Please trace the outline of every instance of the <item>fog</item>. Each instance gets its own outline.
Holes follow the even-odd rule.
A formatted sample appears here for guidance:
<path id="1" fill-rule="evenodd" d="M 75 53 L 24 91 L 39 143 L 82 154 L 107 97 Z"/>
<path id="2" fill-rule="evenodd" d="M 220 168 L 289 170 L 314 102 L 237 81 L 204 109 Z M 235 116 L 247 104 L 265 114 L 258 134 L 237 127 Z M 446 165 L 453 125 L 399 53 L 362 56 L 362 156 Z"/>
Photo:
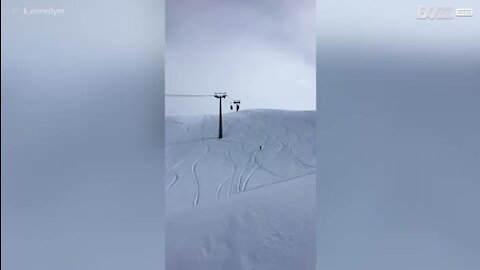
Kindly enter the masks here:
<path id="1" fill-rule="evenodd" d="M 211 94 L 215 92 L 227 92 L 229 98 L 225 101 L 225 105 L 238 98 L 242 103 L 241 108 L 263 108 L 305 110 L 315 110 L 315 0 L 289 1 L 272 1 L 268 0 L 254 1 L 233 1 L 207 0 L 203 1 L 169 0 L 166 3 L 166 92 L 174 94 Z M 166 98 L 166 114 L 218 113 L 218 101 L 213 98 Z"/>
<path id="2" fill-rule="evenodd" d="M 467 8 L 480 9 L 477 1 L 452 1 L 448 3 L 418 2 L 414 1 L 392 2 L 364 1 L 320 1 L 317 7 L 318 30 L 317 35 L 318 177 L 317 190 L 318 205 L 317 264 L 320 269 L 478 269 L 480 217 L 476 214 L 479 203 L 478 165 L 480 161 L 479 89 L 480 81 L 480 53 L 479 17 L 444 20 L 419 20 L 415 18 L 417 5 L 440 5 Z"/>
<path id="3" fill-rule="evenodd" d="M 158 267 L 163 261 L 163 228 L 162 215 L 163 189 L 163 94 L 163 4 L 159 1 L 2 1 L 1 95 L 2 103 L 2 269 L 145 269 Z M 64 14 L 56 16 L 23 14 L 24 8 L 48 8 L 64 9 Z"/>

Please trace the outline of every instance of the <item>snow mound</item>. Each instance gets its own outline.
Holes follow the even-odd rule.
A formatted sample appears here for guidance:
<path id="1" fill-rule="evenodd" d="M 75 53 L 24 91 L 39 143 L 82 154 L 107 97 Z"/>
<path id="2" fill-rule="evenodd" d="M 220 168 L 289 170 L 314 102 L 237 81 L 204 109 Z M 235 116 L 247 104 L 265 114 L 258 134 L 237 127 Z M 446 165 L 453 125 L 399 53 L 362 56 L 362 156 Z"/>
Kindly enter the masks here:
<path id="1" fill-rule="evenodd" d="M 218 116 L 213 115 L 193 116 L 166 116 L 166 209 L 167 215 L 166 248 L 167 269 L 314 269 L 315 259 L 314 215 L 315 205 L 315 174 L 316 170 L 315 147 L 315 114 L 311 111 L 249 110 L 223 114 L 223 138 L 218 140 Z"/>

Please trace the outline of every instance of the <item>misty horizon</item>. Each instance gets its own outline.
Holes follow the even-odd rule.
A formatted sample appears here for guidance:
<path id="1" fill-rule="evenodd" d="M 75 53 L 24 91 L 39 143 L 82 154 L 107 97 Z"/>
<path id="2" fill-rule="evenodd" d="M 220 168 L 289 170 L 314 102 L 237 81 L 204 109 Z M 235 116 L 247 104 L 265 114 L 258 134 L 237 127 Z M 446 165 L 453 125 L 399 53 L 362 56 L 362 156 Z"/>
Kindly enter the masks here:
<path id="1" fill-rule="evenodd" d="M 277 2 L 267 1 L 224 1 L 210 0 L 193 3 L 181 1 L 166 1 L 165 92 L 173 94 L 212 94 L 219 91 L 226 92 L 232 100 L 241 100 L 242 109 L 259 108 L 272 109 L 315 110 L 315 1 L 305 0 L 292 2 L 284 1 Z M 218 112 L 218 100 L 178 98 L 166 97 L 166 114 L 201 114 Z"/>

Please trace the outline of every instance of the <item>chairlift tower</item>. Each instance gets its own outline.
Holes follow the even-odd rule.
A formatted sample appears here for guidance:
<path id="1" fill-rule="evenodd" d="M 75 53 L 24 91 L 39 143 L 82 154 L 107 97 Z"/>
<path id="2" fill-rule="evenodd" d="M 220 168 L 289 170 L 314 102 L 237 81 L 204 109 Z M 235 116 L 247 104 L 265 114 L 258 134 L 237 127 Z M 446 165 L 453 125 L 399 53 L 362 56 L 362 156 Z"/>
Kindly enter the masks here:
<path id="1" fill-rule="evenodd" d="M 217 138 L 221 139 L 223 137 L 222 126 L 222 98 L 226 98 L 227 96 L 226 92 L 218 92 L 214 94 L 214 98 L 215 97 L 219 99 L 219 137 Z"/>

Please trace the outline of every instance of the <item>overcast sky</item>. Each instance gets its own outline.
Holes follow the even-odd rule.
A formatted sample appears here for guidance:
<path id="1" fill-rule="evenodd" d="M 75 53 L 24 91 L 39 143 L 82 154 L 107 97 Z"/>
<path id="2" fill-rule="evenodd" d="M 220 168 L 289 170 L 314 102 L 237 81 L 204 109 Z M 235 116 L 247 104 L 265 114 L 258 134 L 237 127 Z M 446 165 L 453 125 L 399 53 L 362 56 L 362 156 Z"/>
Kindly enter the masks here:
<path id="1" fill-rule="evenodd" d="M 1 211 L 2 215 L 1 244 L 2 269 L 50 269 L 161 269 L 163 261 L 163 167 L 163 123 L 163 89 L 162 49 L 164 24 L 162 2 L 157 0 L 86 0 L 82 1 L 34 0 L 1 0 Z M 63 9 L 65 14 L 57 16 L 22 14 L 24 9 Z"/>
<path id="2" fill-rule="evenodd" d="M 480 216 L 476 213 L 480 204 L 479 189 L 480 139 L 480 15 L 480 2 L 475 0 L 441 1 L 419 0 L 391 1 L 319 0 L 317 8 L 317 105 L 317 158 L 318 162 L 317 203 L 318 226 L 317 237 L 317 269 L 362 269 L 375 270 L 434 269 L 438 270 L 461 269 L 479 269 L 480 239 Z M 449 20 L 416 20 L 417 5 L 439 5 L 457 8 L 473 8 L 474 16 L 470 18 L 456 18 Z"/>
<path id="3" fill-rule="evenodd" d="M 233 99 L 241 99 L 242 108 L 269 108 L 303 110 L 315 110 L 315 0 L 290 1 L 284 0 L 248 0 L 244 1 L 224 0 L 204 0 L 200 1 L 182 0 L 166 0 L 166 93 L 207 94 L 223 90 Z M 213 98 L 166 98 L 166 114 L 218 113 L 218 101 Z M 229 105 L 231 100 L 226 99 L 225 105 Z"/>

